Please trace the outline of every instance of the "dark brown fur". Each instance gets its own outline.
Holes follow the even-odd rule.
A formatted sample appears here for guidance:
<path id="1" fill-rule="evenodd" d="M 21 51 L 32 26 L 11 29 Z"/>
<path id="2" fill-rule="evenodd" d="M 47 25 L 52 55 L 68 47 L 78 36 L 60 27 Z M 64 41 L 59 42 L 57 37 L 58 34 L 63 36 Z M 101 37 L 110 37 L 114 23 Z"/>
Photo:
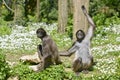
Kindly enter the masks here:
<path id="1" fill-rule="evenodd" d="M 58 51 L 57 45 L 55 43 L 51 38 L 49 35 L 48 36 L 46 32 L 43 28 L 39 28 L 39 30 L 38 28 L 36 32 L 38 39 L 39 37 L 42 41 L 42 45 L 38 45 L 37 49 L 38 51 L 39 58 L 41 58 L 42 62 L 42 68 L 39 69 L 44 69 L 55 63 L 56 64 L 61 64 L 62 63 L 59 56 Z"/>

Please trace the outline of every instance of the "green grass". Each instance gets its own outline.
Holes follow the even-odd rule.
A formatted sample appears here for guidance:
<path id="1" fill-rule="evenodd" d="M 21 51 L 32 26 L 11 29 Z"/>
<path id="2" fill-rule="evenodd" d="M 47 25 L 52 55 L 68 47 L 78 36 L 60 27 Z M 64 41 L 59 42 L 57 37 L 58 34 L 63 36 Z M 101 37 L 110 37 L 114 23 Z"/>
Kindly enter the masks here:
<path id="1" fill-rule="evenodd" d="M 0 25 L 0 36 L 4 35 L 8 35 L 11 34 L 12 29 L 10 27 L 2 25 L 1 27 Z"/>

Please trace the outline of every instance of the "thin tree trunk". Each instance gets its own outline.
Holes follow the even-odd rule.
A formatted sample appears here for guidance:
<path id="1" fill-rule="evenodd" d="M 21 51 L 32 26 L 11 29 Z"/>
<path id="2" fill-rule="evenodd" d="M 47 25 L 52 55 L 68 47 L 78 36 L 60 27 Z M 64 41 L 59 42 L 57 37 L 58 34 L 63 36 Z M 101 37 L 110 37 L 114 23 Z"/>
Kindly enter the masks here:
<path id="1" fill-rule="evenodd" d="M 40 19 L 40 0 L 37 0 L 37 10 L 36 17 L 38 23 Z"/>
<path id="2" fill-rule="evenodd" d="M 58 32 L 64 33 L 65 31 L 65 27 L 67 26 L 68 14 L 68 1 L 66 0 L 59 0 L 58 5 L 59 5 L 58 10 Z"/>
<path id="3" fill-rule="evenodd" d="M 6 3 L 5 0 L 2 0 L 7 9 L 13 12 L 15 11 L 9 7 Z"/>
<path id="4" fill-rule="evenodd" d="M 23 23 L 23 19 L 24 15 L 23 16 L 24 12 L 24 9 L 22 5 L 22 2 L 17 1 L 19 0 L 14 0 L 15 11 L 14 14 L 14 23 L 20 25 L 24 24 Z"/>
<path id="5" fill-rule="evenodd" d="M 73 1 L 75 0 L 69 0 L 69 13 L 72 14 L 73 14 Z"/>
<path id="6" fill-rule="evenodd" d="M 73 40 L 76 40 L 75 32 L 76 34 L 77 30 L 81 29 L 82 30 L 86 33 L 88 27 L 88 23 L 87 20 L 84 15 L 81 9 L 81 6 L 84 5 L 85 5 L 85 6 L 88 12 L 89 2 L 89 0 L 74 0 L 73 4 L 74 8 L 74 12 L 73 10 L 74 14 L 73 16 L 74 16 L 73 30 Z"/>
<path id="7" fill-rule="evenodd" d="M 14 0 L 14 3 L 13 3 L 15 7 L 14 16 L 14 24 L 16 21 L 17 13 L 17 9 L 16 0 Z"/>

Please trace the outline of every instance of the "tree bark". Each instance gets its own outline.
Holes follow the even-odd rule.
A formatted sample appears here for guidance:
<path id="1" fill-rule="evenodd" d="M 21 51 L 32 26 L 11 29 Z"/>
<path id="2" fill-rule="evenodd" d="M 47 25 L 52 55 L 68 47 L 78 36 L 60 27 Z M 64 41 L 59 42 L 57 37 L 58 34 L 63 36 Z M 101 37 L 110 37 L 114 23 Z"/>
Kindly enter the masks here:
<path id="1" fill-rule="evenodd" d="M 86 33 L 88 27 L 88 23 L 87 20 L 84 15 L 81 9 L 81 6 L 84 5 L 85 5 L 85 6 L 88 12 L 89 4 L 89 0 L 74 0 L 73 3 L 74 10 L 73 13 L 74 11 L 73 15 L 74 19 L 73 26 L 73 40 L 75 41 L 76 40 L 76 36 L 75 35 L 77 31 L 77 30 L 81 29 L 82 30 Z"/>
<path id="2" fill-rule="evenodd" d="M 38 23 L 40 20 L 40 0 L 37 0 L 37 8 L 36 19 Z"/>
<path id="3" fill-rule="evenodd" d="M 58 3 L 58 32 L 63 33 L 65 32 L 65 27 L 67 26 L 68 14 L 68 1 L 66 0 L 59 0 Z"/>
<path id="4" fill-rule="evenodd" d="M 73 1 L 75 0 L 69 0 L 69 13 L 72 14 L 73 14 Z"/>
<path id="5" fill-rule="evenodd" d="M 20 25 L 24 24 L 23 23 L 24 11 L 24 9 L 22 5 L 22 2 L 20 2 L 16 0 L 14 0 L 15 11 L 14 12 L 14 23 Z"/>

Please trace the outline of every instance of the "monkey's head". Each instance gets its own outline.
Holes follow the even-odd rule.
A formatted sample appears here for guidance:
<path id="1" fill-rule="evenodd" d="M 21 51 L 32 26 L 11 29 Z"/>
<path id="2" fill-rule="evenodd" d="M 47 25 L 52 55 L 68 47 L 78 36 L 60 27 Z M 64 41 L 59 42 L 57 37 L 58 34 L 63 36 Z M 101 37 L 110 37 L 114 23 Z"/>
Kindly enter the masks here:
<path id="1" fill-rule="evenodd" d="M 85 36 L 85 34 L 83 30 L 78 30 L 76 33 L 76 35 L 77 41 L 81 42 L 84 38 Z"/>
<path id="2" fill-rule="evenodd" d="M 41 39 L 47 35 L 45 30 L 42 28 L 38 28 L 36 32 L 38 38 L 42 38 Z"/>

